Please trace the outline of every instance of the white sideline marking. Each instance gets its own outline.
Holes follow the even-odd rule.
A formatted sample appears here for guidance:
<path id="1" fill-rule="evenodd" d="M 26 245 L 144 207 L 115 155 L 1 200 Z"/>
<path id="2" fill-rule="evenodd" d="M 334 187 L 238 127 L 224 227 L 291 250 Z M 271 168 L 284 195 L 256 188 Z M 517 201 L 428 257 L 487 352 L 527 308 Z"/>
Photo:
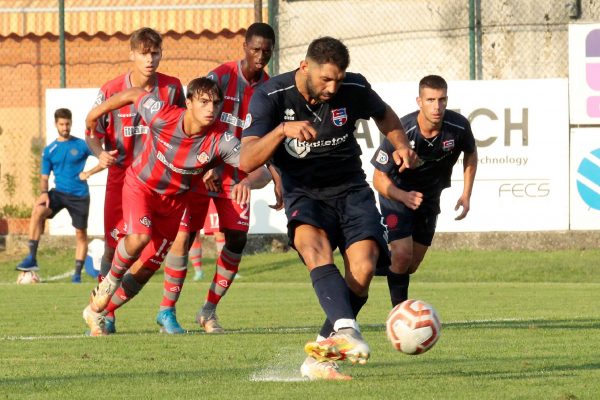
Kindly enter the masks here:
<path id="1" fill-rule="evenodd" d="M 69 271 L 66 272 L 58 275 L 51 276 L 47 278 L 42 279 L 42 282 L 47 281 L 54 281 L 66 278 L 71 276 L 73 272 L 69 270 Z"/>
<path id="2" fill-rule="evenodd" d="M 228 330 L 226 334 L 247 333 L 254 334 L 267 333 L 304 333 L 302 332 L 316 333 L 319 327 L 311 327 L 270 328 L 244 328 L 236 330 Z M 442 322 L 442 326 L 446 325 L 450 326 L 475 324 L 482 323 L 523 322 L 532 321 L 532 323 L 537 323 L 547 321 L 553 321 L 548 319 L 520 318 L 503 318 L 499 319 L 488 319 L 468 320 L 448 321 Z M 79 335 L 51 335 L 29 336 L 0 336 L 0 341 L 21 341 L 44 340 L 63 340 L 87 338 L 83 333 Z M 151 336 L 155 336 L 158 332 L 154 332 L 140 333 L 117 333 L 118 337 Z M 384 330 L 385 324 L 364 324 L 361 326 L 365 327 Z M 187 335 L 205 335 L 204 331 L 188 331 Z M 575 317 L 570 319 L 575 321 L 580 317 Z"/>

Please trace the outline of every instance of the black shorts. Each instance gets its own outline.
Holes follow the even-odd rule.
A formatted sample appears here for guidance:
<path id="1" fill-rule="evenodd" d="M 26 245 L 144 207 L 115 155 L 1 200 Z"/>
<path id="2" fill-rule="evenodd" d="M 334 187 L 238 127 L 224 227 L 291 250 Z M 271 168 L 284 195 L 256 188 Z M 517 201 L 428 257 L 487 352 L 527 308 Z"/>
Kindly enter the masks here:
<path id="1" fill-rule="evenodd" d="M 390 200 L 379 195 L 381 211 L 383 216 L 383 220 L 388 230 L 388 242 L 412 236 L 413 241 L 426 246 L 430 247 L 435 233 L 439 212 L 437 207 L 429 207 L 421 205 L 417 210 L 413 210 L 405 206 L 402 202 Z"/>
<path id="2" fill-rule="evenodd" d="M 293 247 L 295 227 L 302 223 L 310 224 L 326 231 L 332 249 L 339 248 L 342 253 L 353 243 L 370 238 L 376 241 L 381 250 L 376 268 L 385 275 L 391 263 L 384 227 L 381 222 L 381 215 L 376 206 L 374 194 L 369 186 L 362 188 L 349 190 L 344 196 L 328 199 L 317 200 L 310 197 L 308 193 L 301 190 L 297 190 L 285 194 L 284 200 L 286 207 L 286 213 L 288 221 L 288 237 Z"/>
<path id="3" fill-rule="evenodd" d="M 53 189 L 48 192 L 50 201 L 49 203 L 49 207 L 52 211 L 51 215 L 47 218 L 52 218 L 65 207 L 70 214 L 72 221 L 72 226 L 81 230 L 87 229 L 90 203 L 90 196 L 81 197 L 57 191 Z"/>

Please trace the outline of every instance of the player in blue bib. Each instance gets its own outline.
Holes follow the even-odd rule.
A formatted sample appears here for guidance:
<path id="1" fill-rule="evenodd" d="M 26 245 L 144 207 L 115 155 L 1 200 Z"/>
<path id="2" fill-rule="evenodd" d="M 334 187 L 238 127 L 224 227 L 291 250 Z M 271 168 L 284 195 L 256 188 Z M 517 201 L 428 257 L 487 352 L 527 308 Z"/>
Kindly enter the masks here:
<path id="1" fill-rule="evenodd" d="M 349 62 L 348 48 L 336 38 L 324 37 L 312 41 L 299 69 L 274 77 L 256 90 L 251 100 L 242 139 L 239 167 L 249 173 L 269 160 L 281 173 L 290 242 L 308 268 L 314 289 L 327 318 L 316 341 L 307 343 L 305 349 L 308 356 L 301 368 L 302 374 L 311 379 L 352 379 L 338 371 L 336 361 L 346 360 L 363 365 L 369 357 L 370 351 L 360 332 L 355 318 L 367 299 L 369 286 L 377 264 L 387 269 L 390 263 L 381 217 L 376 207 L 374 195 L 367 183 L 360 159 L 361 150 L 354 135 L 356 120 L 373 118 L 380 130 L 394 144 L 396 157 L 402 160 L 402 169 L 419 161 L 410 147 L 397 115 L 374 91 L 362 75 L 346 72 Z M 337 246 L 344 256 L 345 279 L 334 264 L 333 251 Z"/>
<path id="2" fill-rule="evenodd" d="M 84 169 L 87 158 L 92 154 L 84 140 L 71 136 L 72 114 L 70 110 L 62 108 L 56 110 L 54 116 L 56 127 L 59 135 L 57 139 L 44 148 L 41 163 L 40 195 L 35 201 L 30 221 L 29 234 L 29 255 L 17 266 L 17 270 L 26 271 L 35 271 L 39 270 L 36 257 L 39 241 L 44 229 L 45 220 L 53 217 L 65 207 L 72 218 L 72 224 L 76 231 L 76 243 L 75 272 L 72 278 L 72 282 L 77 283 L 81 282 L 81 272 L 87 252 L 87 227 L 90 201 L 88 183 L 80 178 L 80 174 Z M 49 190 L 49 179 L 50 173 L 54 173 L 55 183 L 55 189 Z"/>

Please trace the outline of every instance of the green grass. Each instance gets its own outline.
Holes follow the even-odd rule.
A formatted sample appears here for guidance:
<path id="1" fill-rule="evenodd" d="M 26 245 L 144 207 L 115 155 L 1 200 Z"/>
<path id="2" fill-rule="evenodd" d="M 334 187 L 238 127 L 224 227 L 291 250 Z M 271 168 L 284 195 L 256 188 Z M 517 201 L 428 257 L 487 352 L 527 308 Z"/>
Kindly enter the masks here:
<path id="1" fill-rule="evenodd" d="M 160 272 L 133 301 L 118 311 L 117 334 L 103 338 L 85 338 L 81 313 L 94 282 L 87 276 L 82 285 L 69 284 L 67 277 L 39 285 L 17 286 L 14 266 L 21 257 L 0 255 L 0 398 L 85 398 L 304 399 L 340 398 L 355 399 L 597 399 L 600 393 L 600 278 L 598 262 L 600 251 L 515 252 L 439 251 L 432 250 L 419 272 L 412 277 L 411 296 L 433 303 L 444 321 L 441 339 L 431 351 L 421 356 L 407 356 L 394 351 L 386 339 L 383 326 L 389 307 L 386 281 L 375 277 L 369 300 L 359 318 L 373 355 L 368 365 L 343 368 L 355 378 L 350 382 L 307 382 L 298 380 L 304 342 L 314 338 L 323 317 L 305 270 L 294 253 L 245 256 L 241 268 L 241 275 L 218 309 L 221 320 L 230 333 L 220 336 L 203 335 L 193 319 L 204 298 L 209 282 L 187 282 L 178 307 L 179 322 L 191 332 L 180 336 L 161 336 L 154 321 L 162 293 L 162 276 Z M 72 269 L 72 251 L 42 249 L 39 259 L 42 278 L 62 275 Z M 212 267 L 214 260 L 206 260 L 205 264 Z"/>

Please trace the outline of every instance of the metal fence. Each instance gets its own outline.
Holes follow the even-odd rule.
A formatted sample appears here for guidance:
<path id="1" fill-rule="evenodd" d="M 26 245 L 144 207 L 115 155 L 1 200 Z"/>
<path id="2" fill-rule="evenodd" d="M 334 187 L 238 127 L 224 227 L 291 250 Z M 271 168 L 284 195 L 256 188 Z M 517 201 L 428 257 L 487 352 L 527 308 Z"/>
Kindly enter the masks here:
<path id="1" fill-rule="evenodd" d="M 590 0 L 322 0 L 264 0 L 262 5 L 268 8 L 268 21 L 276 28 L 277 46 L 271 69 L 274 74 L 296 68 L 304 56 L 308 43 L 317 36 L 330 35 L 341 39 L 349 46 L 351 57 L 350 71 L 362 72 L 371 82 L 414 81 L 429 73 L 440 74 L 449 80 L 561 78 L 568 78 L 568 27 L 570 23 L 600 21 L 600 2 Z M 46 88 L 60 86 L 59 52 L 60 44 L 57 31 L 38 37 L 0 36 L 0 53 L 4 61 L 0 63 L 0 75 L 5 95 L 0 104 L 0 207 L 19 203 L 30 204 L 37 189 L 36 177 L 39 166 L 38 158 L 45 133 L 55 128 L 45 126 L 43 94 Z M 177 69 L 169 70 L 169 56 L 176 58 L 171 65 L 186 66 L 185 70 L 197 75 L 208 72 L 208 67 L 232 59 L 229 53 L 211 48 L 211 41 L 203 39 L 198 32 L 186 35 L 193 27 L 181 26 L 181 32 L 171 32 L 171 49 L 180 41 L 182 49 L 165 53 L 163 72 L 178 75 Z M 68 69 L 66 83 L 72 87 L 97 87 L 107 79 L 94 66 L 94 43 L 112 41 L 126 45 L 128 39 L 123 34 L 70 36 L 67 31 L 66 62 L 69 69 L 86 59 L 90 66 L 77 73 L 79 78 L 89 75 L 87 82 L 73 80 Z M 111 64 L 126 63 L 121 53 L 102 53 L 103 68 L 109 69 Z M 224 35 L 239 58 L 241 57 L 240 36 Z M 221 29 L 229 28 L 226 19 Z M 190 78 L 181 76 L 184 83 Z"/>

